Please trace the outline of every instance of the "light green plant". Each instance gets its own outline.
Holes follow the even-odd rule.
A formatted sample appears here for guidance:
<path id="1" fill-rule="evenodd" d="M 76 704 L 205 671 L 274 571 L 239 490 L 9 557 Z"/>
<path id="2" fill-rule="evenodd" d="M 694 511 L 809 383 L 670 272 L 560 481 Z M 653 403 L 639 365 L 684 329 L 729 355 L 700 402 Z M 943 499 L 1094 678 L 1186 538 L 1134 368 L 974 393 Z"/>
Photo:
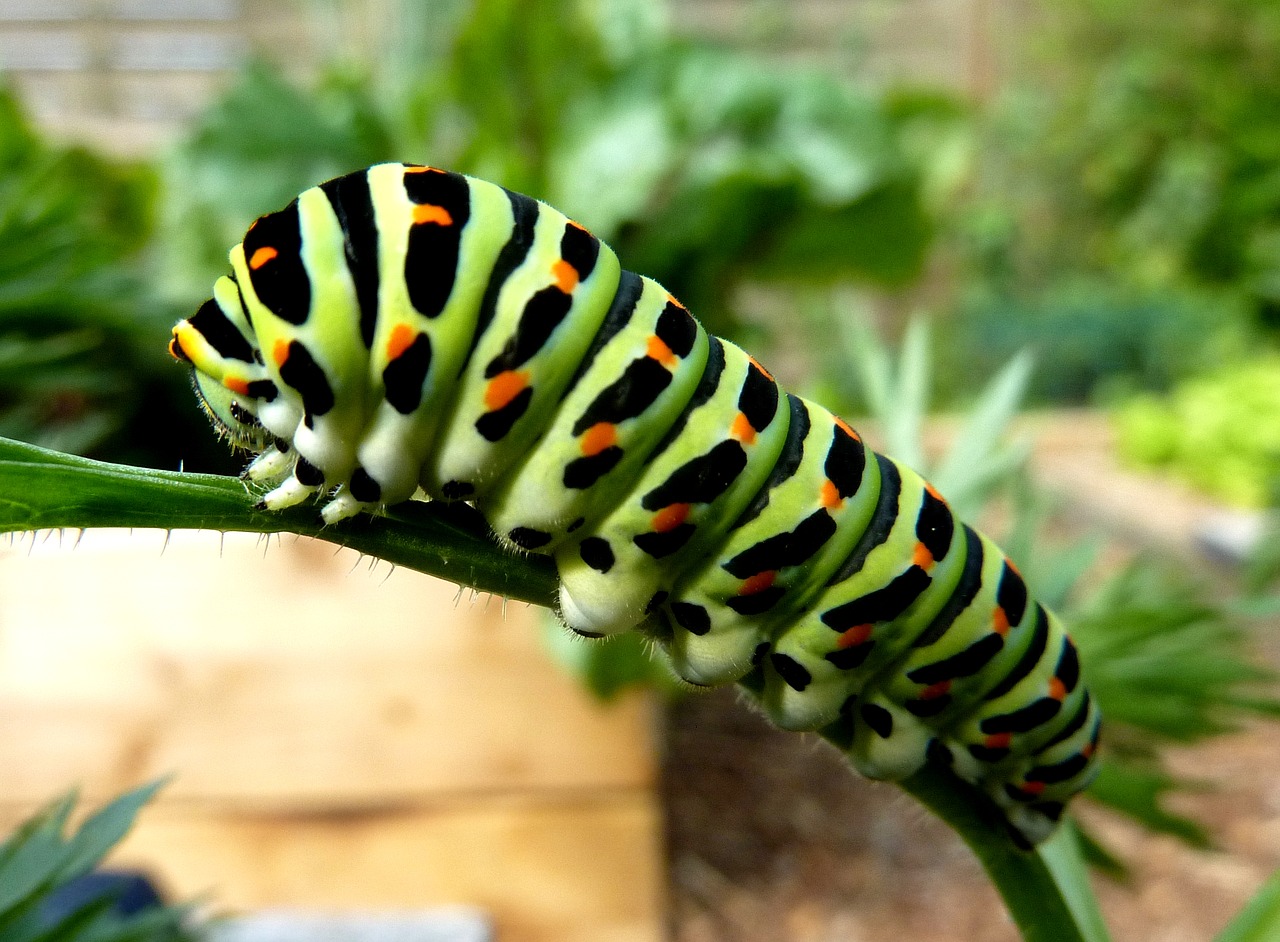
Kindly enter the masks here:
<path id="1" fill-rule="evenodd" d="M 1268 354 L 1217 369 L 1182 383 L 1168 396 L 1142 395 L 1117 408 L 1115 418 L 1121 455 L 1135 465 L 1169 472 L 1203 492 L 1229 504 L 1258 509 L 1273 504 L 1280 484 L 1280 355 Z"/>

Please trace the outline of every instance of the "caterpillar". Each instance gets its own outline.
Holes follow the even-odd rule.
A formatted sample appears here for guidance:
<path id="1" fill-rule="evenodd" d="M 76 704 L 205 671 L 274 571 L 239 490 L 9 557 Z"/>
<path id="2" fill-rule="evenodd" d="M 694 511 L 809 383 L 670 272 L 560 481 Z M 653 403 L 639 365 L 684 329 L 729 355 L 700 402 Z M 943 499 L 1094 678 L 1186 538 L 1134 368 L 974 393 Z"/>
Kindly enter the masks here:
<path id="1" fill-rule="evenodd" d="M 328 524 L 415 496 L 473 503 L 507 547 L 553 556 L 560 576 L 559 614 L 571 630 L 594 638 L 640 627 L 660 641 L 676 673 L 695 686 L 744 681 L 778 727 L 824 732 L 866 776 L 899 781 L 929 762 L 944 764 L 991 797 L 1015 842 L 1027 847 L 1049 836 L 1069 799 L 1095 774 L 1100 714 L 1080 679 L 1077 651 L 1054 615 L 1031 597 L 1019 571 L 989 539 L 957 519 L 943 498 L 914 471 L 868 448 L 847 423 L 816 403 L 784 391 L 755 358 L 708 332 L 657 282 L 622 269 L 611 249 L 554 208 L 491 183 L 426 166 L 389 163 L 354 172 L 306 190 L 285 208 L 259 218 L 230 253 L 231 273 L 216 280 L 212 298 L 174 327 L 169 352 L 191 366 L 197 400 L 230 445 L 254 454 L 245 477 L 270 487 L 258 506 L 275 511 L 319 495 Z"/>

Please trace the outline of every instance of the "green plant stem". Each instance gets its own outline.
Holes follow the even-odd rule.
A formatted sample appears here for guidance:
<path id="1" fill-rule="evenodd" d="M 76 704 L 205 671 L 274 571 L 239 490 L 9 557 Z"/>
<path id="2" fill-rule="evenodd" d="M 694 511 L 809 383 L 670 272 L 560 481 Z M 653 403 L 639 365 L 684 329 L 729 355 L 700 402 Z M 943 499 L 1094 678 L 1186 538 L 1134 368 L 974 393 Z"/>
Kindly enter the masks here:
<path id="1" fill-rule="evenodd" d="M 91 461 L 0 438 L 0 533 L 56 529 L 131 527 L 305 534 L 483 591 L 544 606 L 554 604 L 557 582 L 554 566 L 546 556 L 513 556 L 496 546 L 478 514 L 466 507 L 413 503 L 393 507 L 386 516 L 360 518 L 332 526 L 322 525 L 312 504 L 279 513 L 254 511 L 257 498 L 242 481 L 226 477 L 150 470 Z M 1086 881 L 1074 878 L 1083 868 L 1050 866 L 1055 839 L 1037 852 L 1023 853 L 1012 846 L 990 801 L 946 771 L 928 767 L 900 785 L 956 831 L 975 853 L 1005 901 L 1026 942 L 1103 942 L 1106 936 L 1090 923 L 1096 910 Z"/>
<path id="2" fill-rule="evenodd" d="M 475 589 L 544 606 L 553 605 L 557 583 L 554 565 L 546 556 L 514 557 L 495 546 L 480 516 L 466 506 L 411 502 L 396 507 L 386 516 L 358 518 L 336 526 L 323 526 L 314 506 L 308 505 L 277 513 L 253 510 L 257 498 L 243 481 L 230 477 L 154 470 L 102 463 L 0 438 L 0 532 L 118 527 L 231 531 L 262 533 L 290 532 L 311 536 Z"/>
<path id="3" fill-rule="evenodd" d="M 1101 919 L 1073 831 L 1069 823 L 1048 841 L 1028 853 L 1016 849 L 1004 835 L 992 805 L 971 786 L 944 770 L 929 767 L 898 784 L 953 829 L 969 846 L 1000 893 L 1025 942 L 1108 942 L 1109 936 Z"/>

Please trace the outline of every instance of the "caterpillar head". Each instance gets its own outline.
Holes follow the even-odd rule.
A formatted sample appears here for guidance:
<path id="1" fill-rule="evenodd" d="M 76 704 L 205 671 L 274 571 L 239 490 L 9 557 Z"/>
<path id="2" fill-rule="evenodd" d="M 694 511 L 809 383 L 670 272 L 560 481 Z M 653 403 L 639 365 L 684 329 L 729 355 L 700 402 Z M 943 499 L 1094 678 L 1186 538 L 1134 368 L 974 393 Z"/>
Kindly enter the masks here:
<path id="1" fill-rule="evenodd" d="M 257 404 L 252 400 L 235 392 L 198 369 L 192 371 L 192 384 L 201 405 L 220 436 L 228 441 L 233 449 L 257 453 L 263 450 L 271 438 L 252 410 Z"/>
<path id="2" fill-rule="evenodd" d="M 274 398 L 275 387 L 266 376 L 260 352 L 240 325 L 245 320 L 234 283 L 224 276 L 215 287 L 215 296 L 203 304 L 194 314 L 175 325 L 169 347 L 170 354 L 191 367 L 192 384 L 201 405 L 220 435 L 228 440 L 234 448 L 254 452 L 261 452 L 273 438 L 258 418 L 258 411 L 263 402 Z"/>

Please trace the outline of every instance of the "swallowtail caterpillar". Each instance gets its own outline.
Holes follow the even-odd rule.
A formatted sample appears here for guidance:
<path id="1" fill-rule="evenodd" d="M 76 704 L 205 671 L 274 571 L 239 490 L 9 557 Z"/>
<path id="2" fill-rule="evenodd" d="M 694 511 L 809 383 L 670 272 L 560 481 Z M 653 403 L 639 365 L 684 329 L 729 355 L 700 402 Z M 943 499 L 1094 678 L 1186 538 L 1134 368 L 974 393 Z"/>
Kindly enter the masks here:
<path id="1" fill-rule="evenodd" d="M 657 282 L 622 269 L 611 249 L 553 208 L 489 182 L 424 166 L 381 164 L 308 189 L 282 210 L 260 217 L 230 253 L 232 272 L 215 283 L 213 298 L 174 328 L 170 351 L 191 365 L 195 390 L 216 427 L 237 447 L 257 454 L 246 475 L 271 487 L 260 504 L 274 511 L 320 495 L 328 523 L 408 499 L 422 489 L 433 499 L 471 501 L 508 546 L 553 556 L 560 575 L 560 616 L 580 635 L 602 636 L 640 627 L 661 640 L 677 674 L 700 686 L 747 680 L 773 723 L 790 730 L 822 730 L 870 778 L 904 779 L 928 761 L 943 763 L 991 796 L 1019 844 L 1034 844 L 1050 834 L 1068 799 L 1092 780 L 1100 718 L 1080 678 L 1076 650 L 1053 614 L 1032 599 L 1017 569 L 991 541 L 957 519 L 943 498 L 914 471 L 867 448 L 849 425 L 818 404 L 785 392 L 751 355 L 709 333 Z"/>

